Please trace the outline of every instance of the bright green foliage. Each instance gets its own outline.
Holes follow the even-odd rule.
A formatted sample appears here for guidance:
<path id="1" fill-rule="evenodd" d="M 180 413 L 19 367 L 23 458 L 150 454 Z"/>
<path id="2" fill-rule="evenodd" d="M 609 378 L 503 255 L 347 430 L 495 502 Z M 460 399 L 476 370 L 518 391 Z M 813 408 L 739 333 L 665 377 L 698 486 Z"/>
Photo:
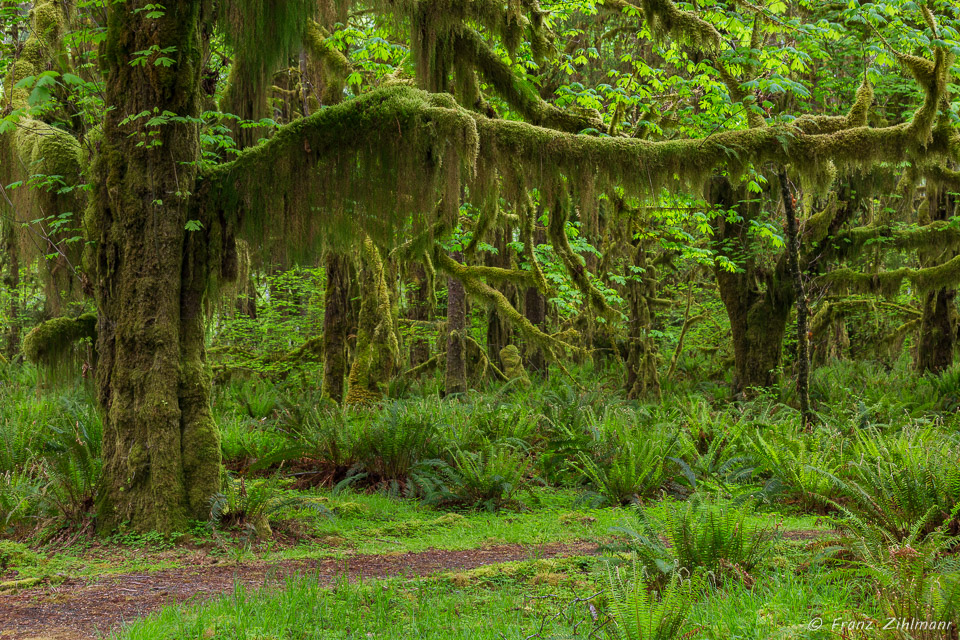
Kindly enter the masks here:
<path id="1" fill-rule="evenodd" d="M 635 561 L 631 577 L 627 576 L 628 570 L 624 567 L 612 567 L 608 569 L 608 581 L 613 603 L 617 628 L 624 640 L 668 640 L 682 636 L 687 626 L 694 594 L 694 581 L 675 575 L 661 591 L 651 591 L 644 577 L 643 570 Z"/>

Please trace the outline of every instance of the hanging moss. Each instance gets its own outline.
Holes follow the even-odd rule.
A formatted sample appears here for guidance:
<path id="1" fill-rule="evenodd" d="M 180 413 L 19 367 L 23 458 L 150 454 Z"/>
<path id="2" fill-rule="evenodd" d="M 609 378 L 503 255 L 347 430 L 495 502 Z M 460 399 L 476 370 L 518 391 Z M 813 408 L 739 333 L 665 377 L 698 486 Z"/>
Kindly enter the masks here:
<path id="1" fill-rule="evenodd" d="M 349 374 L 349 388 L 344 401 L 349 405 L 364 404 L 377 401 L 382 397 L 384 388 L 392 375 L 400 356 L 397 328 L 391 302 L 390 290 L 380 252 L 368 237 L 363 243 L 363 267 L 360 284 L 361 306 L 358 323 L 355 356 Z"/>
<path id="2" fill-rule="evenodd" d="M 603 0 L 602 7 L 620 12 L 640 9 L 643 13 L 651 31 L 656 34 L 668 34 L 701 48 L 710 49 L 719 47 L 722 38 L 714 26 L 701 19 L 694 13 L 680 10 L 671 0 L 639 0 L 635 3 L 624 0 Z"/>
<path id="3" fill-rule="evenodd" d="M 261 246 L 278 240 L 294 257 L 302 257 L 324 245 L 346 246 L 368 232 L 378 244 L 390 247 L 412 214 L 415 226 L 431 230 L 436 219 L 456 222 L 461 185 L 470 175 L 478 143 L 475 124 L 469 113 L 457 108 L 449 96 L 435 96 L 403 86 L 392 86 L 320 111 L 280 129 L 269 141 L 241 153 L 236 161 L 215 168 L 207 174 L 206 206 L 220 211 L 238 227 L 238 232 Z M 262 179 L 264 170 L 272 177 L 268 182 Z M 442 202 L 442 210 L 436 211 L 436 202 Z"/>
<path id="4" fill-rule="evenodd" d="M 874 293 L 890 298 L 898 294 L 904 281 L 910 281 L 921 294 L 940 288 L 952 287 L 960 283 L 960 255 L 937 266 L 916 269 L 907 267 L 875 274 L 865 274 L 846 268 L 831 272 L 821 277 L 822 283 L 834 286 L 843 286 L 856 293 Z"/>
<path id="5" fill-rule="evenodd" d="M 815 338 L 830 328 L 830 326 L 851 314 L 861 311 L 866 308 L 875 310 L 880 309 L 913 319 L 919 319 L 921 312 L 914 308 L 885 301 L 879 301 L 873 298 L 842 298 L 834 300 L 829 300 L 821 305 L 811 319 L 810 330 Z"/>
<path id="6" fill-rule="evenodd" d="M 62 317 L 51 319 L 35 327 L 24 337 L 22 347 L 26 359 L 32 363 L 48 367 L 56 373 L 68 371 L 78 361 L 77 342 L 87 341 L 91 344 L 95 343 L 97 334 L 97 314 L 90 313 L 75 317 Z M 79 360 L 83 360 L 82 355 Z"/>

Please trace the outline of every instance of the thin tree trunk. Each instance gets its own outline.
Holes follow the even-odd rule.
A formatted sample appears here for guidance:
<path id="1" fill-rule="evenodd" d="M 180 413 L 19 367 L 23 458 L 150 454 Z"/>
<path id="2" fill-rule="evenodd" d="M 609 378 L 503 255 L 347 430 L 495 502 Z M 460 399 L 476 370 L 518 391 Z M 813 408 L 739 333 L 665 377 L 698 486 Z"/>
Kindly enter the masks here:
<path id="1" fill-rule="evenodd" d="M 203 230 L 186 233 L 199 153 L 200 74 L 202 66 L 201 1 L 172 0 L 161 17 L 131 11 L 127 3 L 109 5 L 107 38 L 101 53 L 108 111 L 100 150 L 94 168 L 93 215 L 87 220 L 98 310 L 98 394 L 105 409 L 102 486 L 98 494 L 98 530 L 112 531 L 124 524 L 137 531 L 171 531 L 184 529 L 190 520 L 207 518 L 210 499 L 220 489 L 220 438 L 209 409 L 210 375 L 205 365 L 203 298 L 210 276 L 207 235 L 213 223 L 205 220 Z M 168 68 L 131 63 L 159 43 L 175 63 Z M 190 120 L 148 127 L 138 113 L 173 113 Z"/>
<path id="2" fill-rule="evenodd" d="M 2 282 L 8 296 L 8 312 L 9 325 L 6 329 L 4 352 L 9 359 L 13 359 L 20 350 L 20 273 L 19 254 L 16 239 L 16 235 L 13 225 L 3 225 L 3 234 L 2 238 L 4 263 L 3 278 Z"/>
<path id="3" fill-rule="evenodd" d="M 779 176 L 780 186 L 786 214 L 787 228 L 787 246 L 788 262 L 793 284 L 797 319 L 797 375 L 796 386 L 800 407 L 802 427 L 806 428 L 813 423 L 813 415 L 810 407 L 809 382 L 810 362 L 808 344 L 808 312 L 799 263 L 799 249 L 798 225 L 795 207 L 795 201 L 790 193 L 785 171 L 781 170 Z"/>
<path id="4" fill-rule="evenodd" d="M 409 308 L 409 318 L 419 322 L 427 322 L 434 318 L 434 305 L 429 289 L 426 268 L 421 264 L 417 263 L 411 267 L 412 293 Z M 421 328 L 414 326 L 415 335 L 411 341 L 409 351 L 410 367 L 415 368 L 430 359 L 430 342 L 420 334 Z"/>
<path id="5" fill-rule="evenodd" d="M 542 330 L 546 321 L 546 300 L 542 293 L 535 287 L 528 287 L 524 293 L 524 315 L 531 323 Z M 534 344 L 527 348 L 526 359 L 526 369 L 542 378 L 547 378 L 547 367 L 543 351 Z M 535 245 L 546 243 L 546 236 L 545 229 L 538 225 L 533 235 Z"/>
<path id="6" fill-rule="evenodd" d="M 467 313 L 466 300 L 466 294 L 463 284 L 458 280 L 452 277 L 448 277 L 447 282 L 448 287 L 447 298 L 447 336 L 445 386 L 445 394 L 449 395 L 467 392 L 466 350 L 465 339 L 467 328 L 466 317 Z M 455 251 L 452 255 L 454 260 L 462 261 L 462 254 Z"/>
<path id="7" fill-rule="evenodd" d="M 500 315 L 494 306 L 487 311 L 487 355 L 490 361 L 500 368 L 504 366 L 500 357 L 501 350 L 510 344 L 511 333 L 509 325 Z M 510 268 L 511 262 L 507 246 L 507 239 L 510 234 L 509 230 L 497 230 L 495 234 L 494 245 L 497 250 L 496 254 L 489 254 L 487 260 L 488 266 L 504 268 Z M 509 300 L 516 305 L 516 287 L 511 284 L 505 284 L 498 287 Z"/>
<path id="8" fill-rule="evenodd" d="M 331 251 L 325 258 L 326 283 L 323 328 L 323 357 L 324 361 L 323 384 L 323 395 L 338 403 L 342 402 L 344 393 L 344 382 L 347 371 L 347 344 L 349 305 L 349 267 L 345 256 Z"/>

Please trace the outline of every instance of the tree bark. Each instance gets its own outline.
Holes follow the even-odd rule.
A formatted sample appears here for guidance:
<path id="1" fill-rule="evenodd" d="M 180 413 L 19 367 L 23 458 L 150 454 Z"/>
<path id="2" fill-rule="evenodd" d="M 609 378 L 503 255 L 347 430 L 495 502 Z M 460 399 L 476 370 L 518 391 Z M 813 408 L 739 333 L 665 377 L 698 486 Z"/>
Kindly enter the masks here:
<path id="1" fill-rule="evenodd" d="M 918 348 L 917 366 L 920 372 L 940 373 L 953 365 L 957 334 L 956 288 L 940 287 L 923 295 L 923 311 Z M 928 194 L 927 207 L 928 219 L 920 222 L 926 223 L 938 220 L 949 220 L 956 212 L 956 198 L 943 190 L 936 190 Z M 927 251 L 920 250 L 921 264 L 926 267 L 941 264 L 956 255 L 956 251 L 950 251 L 945 255 L 937 247 Z"/>
<path id="2" fill-rule="evenodd" d="M 211 223 L 199 231 L 186 232 L 199 152 L 200 77 L 203 46 L 200 24 L 204 3 L 197 0 L 173 0 L 160 17 L 147 17 L 148 11 L 133 12 L 130 2 L 109 5 L 107 33 L 101 56 L 105 78 L 106 101 L 110 108 L 105 118 L 104 136 L 94 168 L 95 188 L 86 236 L 94 241 L 87 258 L 99 310 L 97 383 L 104 409 L 103 480 L 98 496 L 98 530 L 106 532 L 125 526 L 140 531 L 182 531 L 191 519 L 205 519 L 209 513 L 209 500 L 219 489 L 221 459 L 219 435 L 209 408 L 210 377 L 205 363 L 203 298 L 211 275 L 208 245 Z M 142 64 L 131 63 L 156 45 L 166 49 L 172 65 Z M 148 126 L 142 113 L 173 113 L 188 120 Z"/>
<path id="3" fill-rule="evenodd" d="M 2 277 L 2 283 L 7 292 L 8 299 L 7 310 L 9 325 L 5 330 L 4 352 L 8 359 L 12 360 L 19 353 L 21 340 L 20 335 L 20 263 L 15 230 L 11 224 L 4 224 L 0 220 L 0 231 L 2 231 L 3 268 Z"/>
<path id="4" fill-rule="evenodd" d="M 719 292 L 729 318 L 733 342 L 735 365 L 734 388 L 739 393 L 750 393 L 751 389 L 772 387 L 777 383 L 782 351 L 782 344 L 790 309 L 793 302 L 793 292 L 787 273 L 785 254 L 781 255 L 771 269 L 760 269 L 750 247 L 745 246 L 748 241 L 747 230 L 751 217 L 757 216 L 756 203 L 749 203 L 745 193 L 737 193 L 725 178 L 711 182 L 708 201 L 721 207 L 725 211 L 734 211 L 740 215 L 739 219 L 731 221 L 722 213 L 715 220 L 714 246 L 720 255 L 726 255 L 740 264 L 740 270 L 733 272 L 716 265 L 715 272 Z"/>
<path id="5" fill-rule="evenodd" d="M 543 294 L 535 287 L 528 287 L 524 293 L 524 315 L 533 325 L 543 330 L 546 320 L 546 300 Z M 547 377 L 547 367 L 543 350 L 534 345 L 528 347 L 525 360 L 527 370 L 543 379 Z M 533 234 L 535 246 L 546 242 L 546 230 L 538 224 Z"/>
<path id="6" fill-rule="evenodd" d="M 326 283 L 323 328 L 323 354 L 324 361 L 323 384 L 323 395 L 338 403 L 342 402 L 344 393 L 344 382 L 347 370 L 347 345 L 349 302 L 349 268 L 346 257 L 331 251 L 325 258 Z"/>
<path id="7" fill-rule="evenodd" d="M 426 269 L 422 264 L 416 263 L 411 268 L 412 291 L 409 306 L 409 318 L 419 322 L 429 322 L 433 317 L 433 302 L 429 289 Z M 430 359 L 430 342 L 420 334 L 421 328 L 414 327 L 415 334 L 411 341 L 409 351 L 410 367 L 415 368 Z"/>
<path id="8" fill-rule="evenodd" d="M 797 375 L 796 386 L 800 407 L 802 428 L 806 428 L 813 423 L 813 415 L 810 408 L 809 385 L 810 361 L 808 347 L 808 312 L 800 268 L 798 226 L 794 200 L 790 192 L 785 171 L 780 170 L 779 178 L 787 222 L 786 245 L 789 267 L 793 283 L 797 320 Z"/>
<path id="9" fill-rule="evenodd" d="M 463 393 L 467 391 L 466 351 L 465 338 L 467 330 L 466 316 L 467 312 L 466 301 L 466 294 L 463 284 L 455 278 L 448 276 L 447 283 L 448 287 L 447 298 L 447 327 L 445 389 L 445 395 Z M 454 260 L 461 262 L 463 257 L 461 252 L 454 252 L 451 256 Z"/>

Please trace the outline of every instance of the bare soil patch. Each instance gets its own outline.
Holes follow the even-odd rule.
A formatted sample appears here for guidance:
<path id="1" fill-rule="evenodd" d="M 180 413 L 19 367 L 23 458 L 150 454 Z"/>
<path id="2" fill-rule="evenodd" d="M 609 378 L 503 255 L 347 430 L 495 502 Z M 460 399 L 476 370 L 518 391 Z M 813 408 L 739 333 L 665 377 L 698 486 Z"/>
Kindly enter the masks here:
<path id="1" fill-rule="evenodd" d="M 204 558 L 190 567 L 138 573 L 128 573 L 99 578 L 69 578 L 60 583 L 0 595 L 0 640 L 83 640 L 101 637 L 123 623 L 148 614 L 170 604 L 208 599 L 230 592 L 239 583 L 251 588 L 278 583 L 291 576 L 316 575 L 321 582 L 331 583 L 339 577 L 373 578 L 426 576 L 449 571 L 460 571 L 503 562 L 594 554 L 598 552 L 597 545 L 590 543 L 558 543 L 536 546 L 504 545 L 468 550 L 430 550 L 422 552 L 375 555 L 359 555 L 337 560 L 299 560 L 274 563 L 246 562 L 239 566 L 222 559 Z"/>

